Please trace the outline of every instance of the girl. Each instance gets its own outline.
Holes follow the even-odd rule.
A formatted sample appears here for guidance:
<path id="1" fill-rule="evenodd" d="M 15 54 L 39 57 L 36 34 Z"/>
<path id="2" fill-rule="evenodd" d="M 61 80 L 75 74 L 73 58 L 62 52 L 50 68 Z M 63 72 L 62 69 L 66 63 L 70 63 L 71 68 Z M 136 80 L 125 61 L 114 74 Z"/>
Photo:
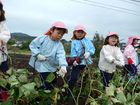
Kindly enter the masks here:
<path id="1" fill-rule="evenodd" d="M 137 72 L 136 64 L 137 66 L 138 64 L 138 59 L 137 52 L 136 52 L 139 46 L 138 45 L 138 40 L 140 40 L 140 38 L 136 35 L 132 35 L 130 36 L 129 36 L 127 44 L 126 42 L 126 47 L 124 51 L 125 66 L 126 68 L 129 72 L 128 76 L 135 76 Z"/>
<path id="2" fill-rule="evenodd" d="M 49 83 L 45 81 L 47 77 L 50 73 L 54 73 L 56 76 L 56 70 L 58 65 L 60 68 L 60 69 L 58 73 L 60 76 L 64 77 L 67 71 L 66 70 L 67 63 L 65 57 L 65 52 L 62 43 L 60 41 L 64 34 L 68 32 L 68 31 L 64 23 L 59 21 L 54 23 L 47 33 L 44 34 L 46 35 L 42 35 L 33 40 L 29 46 L 31 51 L 32 51 L 32 55 L 30 60 L 29 63 L 32 67 L 40 73 L 41 81 L 42 79 L 43 88 L 46 89 L 52 89 L 52 88 L 51 84 L 55 81 L 52 81 L 52 83 Z"/>
<path id="3" fill-rule="evenodd" d="M 5 73 L 8 69 L 8 65 L 7 63 L 8 57 L 7 56 L 8 52 L 7 54 L 7 49 L 6 45 L 8 41 L 10 38 L 10 33 L 5 24 L 6 19 L 5 16 L 5 11 L 3 9 L 3 5 L 0 1 L 0 71 L 1 73 Z"/>
<path id="4" fill-rule="evenodd" d="M 3 9 L 3 5 L 1 1 L 0 2 L 0 74 L 3 74 L 1 75 L 5 74 L 8 69 L 8 57 L 7 53 L 8 54 L 6 45 L 8 41 L 10 38 L 10 33 L 5 24 L 6 20 L 5 15 L 5 11 Z M 8 97 L 8 96 L 7 92 L 8 93 L 7 89 L 4 88 L 0 86 L 0 90 L 1 96 L 2 101 L 6 101 Z M 9 88 L 9 85 L 5 86 L 8 88 Z"/>
<path id="5" fill-rule="evenodd" d="M 117 33 L 113 32 L 110 32 L 105 39 L 104 45 L 103 46 L 100 52 L 99 64 L 98 64 L 101 74 L 101 75 L 103 78 L 103 83 L 105 87 L 109 87 L 109 82 L 112 78 L 114 73 L 116 70 L 116 65 L 120 66 L 124 66 L 124 62 L 123 55 L 119 47 L 118 46 L 119 42 L 119 38 Z"/>
<path id="6" fill-rule="evenodd" d="M 89 39 L 85 38 L 86 32 L 85 27 L 81 24 L 80 24 L 76 26 L 73 32 L 73 34 L 71 46 L 71 55 L 72 57 L 79 56 L 80 56 L 81 60 L 81 63 L 79 64 L 75 61 L 74 61 L 71 74 L 69 81 L 69 86 L 71 90 L 74 86 L 78 78 L 78 76 L 81 70 L 83 70 L 87 64 L 91 64 L 92 63 L 91 54 L 92 56 L 95 52 L 95 49 L 92 42 Z"/>

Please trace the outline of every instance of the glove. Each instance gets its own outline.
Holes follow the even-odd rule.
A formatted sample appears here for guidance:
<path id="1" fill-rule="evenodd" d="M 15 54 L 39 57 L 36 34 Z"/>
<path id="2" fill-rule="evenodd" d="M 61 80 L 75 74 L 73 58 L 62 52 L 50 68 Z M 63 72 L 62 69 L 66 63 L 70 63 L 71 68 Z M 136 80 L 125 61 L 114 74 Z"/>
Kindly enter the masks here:
<path id="1" fill-rule="evenodd" d="M 119 61 L 115 60 L 114 63 L 119 66 L 122 67 L 125 65 Z"/>
<path id="2" fill-rule="evenodd" d="M 90 55 L 90 53 L 89 52 L 85 52 L 84 56 L 86 60 Z"/>
<path id="3" fill-rule="evenodd" d="M 133 62 L 131 58 L 129 58 L 127 59 L 128 63 L 129 64 L 133 64 Z"/>
<path id="4" fill-rule="evenodd" d="M 43 55 L 39 54 L 37 55 L 37 59 L 41 61 L 45 61 L 46 59 L 47 58 Z"/>
<path id="5" fill-rule="evenodd" d="M 73 66 L 77 66 L 78 65 L 77 61 L 74 61 L 73 64 Z"/>
<path id="6" fill-rule="evenodd" d="M 62 76 L 63 78 L 67 72 L 66 67 L 67 66 L 62 66 L 58 72 L 58 75 Z"/>

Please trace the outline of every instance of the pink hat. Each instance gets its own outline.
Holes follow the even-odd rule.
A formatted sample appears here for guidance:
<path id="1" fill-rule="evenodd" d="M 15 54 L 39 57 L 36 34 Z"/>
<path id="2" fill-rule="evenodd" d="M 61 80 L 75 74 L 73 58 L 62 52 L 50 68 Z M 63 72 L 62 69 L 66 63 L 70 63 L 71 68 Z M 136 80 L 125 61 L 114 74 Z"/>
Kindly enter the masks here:
<path id="1" fill-rule="evenodd" d="M 128 37 L 128 42 L 127 40 L 126 46 L 131 45 L 133 41 L 133 39 L 137 39 L 140 40 L 140 38 L 136 35 L 132 35 Z"/>
<path id="2" fill-rule="evenodd" d="M 114 35 L 118 37 L 118 34 L 115 32 L 110 32 L 106 35 L 109 36 L 110 36 Z"/>
<path id="3" fill-rule="evenodd" d="M 74 31 L 81 30 L 85 32 L 86 34 L 86 29 L 85 28 L 82 24 L 78 24 L 74 29 Z"/>
<path id="4" fill-rule="evenodd" d="M 58 21 L 54 23 L 48 31 L 48 32 L 45 33 L 45 35 L 50 35 L 52 33 L 50 32 L 53 27 L 65 29 L 67 34 L 68 32 L 68 30 L 63 22 L 59 21 Z"/>
<path id="5" fill-rule="evenodd" d="M 86 34 L 86 30 L 84 26 L 85 25 L 79 24 L 74 28 L 74 29 L 72 38 L 70 39 L 75 40 L 74 30 L 75 31 L 81 30 L 85 32 L 85 36 Z"/>

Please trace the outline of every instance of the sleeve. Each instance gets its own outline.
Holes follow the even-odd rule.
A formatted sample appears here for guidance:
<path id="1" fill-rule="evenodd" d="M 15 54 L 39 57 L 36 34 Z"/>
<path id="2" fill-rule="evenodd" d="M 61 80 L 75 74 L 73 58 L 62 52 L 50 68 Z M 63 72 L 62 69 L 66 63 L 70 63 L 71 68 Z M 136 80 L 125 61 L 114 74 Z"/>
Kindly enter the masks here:
<path id="1" fill-rule="evenodd" d="M 130 58 L 132 55 L 134 51 L 134 49 L 132 45 L 128 45 L 125 49 L 124 51 L 124 55 L 126 58 Z"/>
<path id="2" fill-rule="evenodd" d="M 0 36 L 0 40 L 1 40 L 5 43 L 9 42 L 8 41 L 11 37 L 10 33 L 8 29 L 5 24 L 5 22 L 3 22 L 1 23 Z"/>
<path id="3" fill-rule="evenodd" d="M 104 56 L 106 60 L 110 63 L 114 60 L 112 59 L 115 59 L 112 55 L 109 47 L 107 46 L 103 46 L 102 51 Z"/>
<path id="4" fill-rule="evenodd" d="M 30 43 L 29 47 L 31 51 L 33 56 L 37 56 L 40 52 L 40 48 L 42 43 L 43 43 L 46 36 L 44 35 L 42 35 L 36 38 Z"/>
<path id="5" fill-rule="evenodd" d="M 59 64 L 60 68 L 62 66 L 68 66 L 67 62 L 66 61 L 66 56 L 64 48 L 62 44 L 63 43 L 59 43 L 59 45 L 57 49 L 56 58 L 57 59 L 58 59 Z"/>
<path id="6" fill-rule="evenodd" d="M 116 52 L 117 52 L 116 55 L 116 60 L 120 62 L 121 65 L 124 65 L 124 57 L 119 47 Z"/>
<path id="7" fill-rule="evenodd" d="M 71 56 L 73 57 L 77 56 L 77 54 L 75 49 L 75 45 L 74 41 L 72 41 L 71 46 Z"/>
<path id="8" fill-rule="evenodd" d="M 91 54 L 89 55 L 94 55 L 95 51 L 95 48 L 93 44 L 90 40 L 88 40 L 88 44 L 85 45 L 87 45 L 86 48 L 86 52 L 89 52 Z"/>

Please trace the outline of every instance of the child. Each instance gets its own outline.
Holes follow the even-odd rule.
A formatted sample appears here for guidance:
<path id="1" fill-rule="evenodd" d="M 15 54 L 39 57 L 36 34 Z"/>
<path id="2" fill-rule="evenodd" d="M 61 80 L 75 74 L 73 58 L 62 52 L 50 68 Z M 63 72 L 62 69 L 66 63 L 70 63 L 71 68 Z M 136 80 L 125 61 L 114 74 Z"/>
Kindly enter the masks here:
<path id="1" fill-rule="evenodd" d="M 95 49 L 92 42 L 89 39 L 85 38 L 86 32 L 85 27 L 81 24 L 80 24 L 76 26 L 73 32 L 73 34 L 71 46 L 71 55 L 72 57 L 79 56 L 80 56 L 81 60 L 81 63 L 79 64 L 75 61 L 74 61 L 71 74 L 69 81 L 69 85 L 70 89 L 72 89 L 76 83 L 76 82 L 78 78 L 79 73 L 80 75 L 80 71 L 84 69 L 87 64 L 91 64 L 92 63 L 91 54 L 92 56 L 95 52 Z"/>
<path id="2" fill-rule="evenodd" d="M 8 58 L 7 54 L 8 54 L 6 45 L 8 41 L 10 38 L 10 33 L 5 24 L 6 20 L 5 15 L 5 11 L 3 9 L 3 5 L 1 1 L 0 2 L 0 74 L 3 74 L 1 75 L 5 74 L 8 69 Z M 0 86 L 0 91 L 1 95 L 0 93 L 2 101 L 6 101 L 8 97 L 8 96 L 7 92 L 8 93 L 7 89 L 4 88 Z M 9 88 L 9 85 L 5 86 L 8 88 Z"/>
<path id="3" fill-rule="evenodd" d="M 60 69 L 58 73 L 60 76 L 64 77 L 67 71 L 66 68 L 67 64 L 65 56 L 65 52 L 62 43 L 60 41 L 64 34 L 68 32 L 68 31 L 64 23 L 59 21 L 54 23 L 47 33 L 44 34 L 46 35 L 42 35 L 34 39 L 29 46 L 31 51 L 32 51 L 32 55 L 30 60 L 29 63 L 32 67 L 40 73 L 41 81 L 42 79 L 43 88 L 46 89 L 52 89 L 52 88 L 51 84 L 55 82 L 53 81 L 50 83 L 49 83 L 45 81 L 47 77 L 50 73 L 54 73 L 55 76 L 56 74 L 56 70 L 58 65 L 60 68 Z"/>
<path id="4" fill-rule="evenodd" d="M 6 45 L 8 41 L 10 38 L 10 33 L 5 24 L 6 19 L 5 16 L 5 11 L 3 9 L 3 5 L 1 1 L 0 4 L 0 71 L 1 73 L 5 73 L 8 69 L 8 62 L 7 64 L 8 58 L 7 56 L 8 52 L 7 54 L 7 49 Z"/>
<path id="5" fill-rule="evenodd" d="M 125 67 L 128 71 L 129 72 L 128 76 L 135 76 L 137 72 L 136 64 L 137 66 L 138 64 L 138 56 L 136 50 L 137 52 L 138 46 L 138 40 L 140 40 L 140 38 L 139 37 L 135 35 L 131 35 L 130 37 L 129 35 L 128 42 L 127 41 L 126 46 L 124 52 L 125 66 Z"/>
<path id="6" fill-rule="evenodd" d="M 110 32 L 105 39 L 104 45 L 103 46 L 100 52 L 99 64 L 98 64 L 101 74 L 101 75 L 103 78 L 103 83 L 105 87 L 109 87 L 109 83 L 112 78 L 114 73 L 116 70 L 116 65 L 120 66 L 124 66 L 124 62 L 123 55 L 119 47 L 118 46 L 119 42 L 119 38 L 117 33 L 113 32 Z"/>

